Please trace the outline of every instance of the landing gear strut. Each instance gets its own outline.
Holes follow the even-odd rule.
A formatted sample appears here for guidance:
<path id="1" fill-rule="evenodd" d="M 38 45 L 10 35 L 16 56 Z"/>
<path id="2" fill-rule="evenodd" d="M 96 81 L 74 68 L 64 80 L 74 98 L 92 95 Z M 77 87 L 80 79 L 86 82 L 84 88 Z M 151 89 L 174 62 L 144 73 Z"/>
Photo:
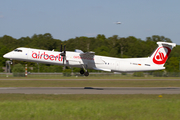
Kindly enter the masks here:
<path id="1" fill-rule="evenodd" d="M 84 65 L 81 66 L 83 67 L 80 71 L 81 76 L 83 73 L 85 76 L 89 76 L 89 72 L 87 70 L 87 64 L 85 69 Z"/>

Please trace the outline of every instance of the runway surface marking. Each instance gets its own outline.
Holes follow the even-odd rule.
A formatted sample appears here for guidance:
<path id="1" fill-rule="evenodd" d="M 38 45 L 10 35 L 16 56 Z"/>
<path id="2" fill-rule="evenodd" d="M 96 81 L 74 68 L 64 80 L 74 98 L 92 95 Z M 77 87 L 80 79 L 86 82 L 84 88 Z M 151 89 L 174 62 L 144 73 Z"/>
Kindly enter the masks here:
<path id="1" fill-rule="evenodd" d="M 180 87 L 0 87 L 0 94 L 7 93 L 13 93 L 30 94 L 180 94 Z"/>

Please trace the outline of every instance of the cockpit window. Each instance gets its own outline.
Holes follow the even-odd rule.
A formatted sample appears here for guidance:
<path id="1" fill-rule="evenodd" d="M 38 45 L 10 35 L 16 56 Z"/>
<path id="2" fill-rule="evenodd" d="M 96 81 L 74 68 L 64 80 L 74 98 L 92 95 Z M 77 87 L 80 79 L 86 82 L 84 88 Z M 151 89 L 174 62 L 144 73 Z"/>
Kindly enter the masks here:
<path id="1" fill-rule="evenodd" d="M 13 51 L 18 52 L 22 52 L 22 50 L 16 49 Z"/>

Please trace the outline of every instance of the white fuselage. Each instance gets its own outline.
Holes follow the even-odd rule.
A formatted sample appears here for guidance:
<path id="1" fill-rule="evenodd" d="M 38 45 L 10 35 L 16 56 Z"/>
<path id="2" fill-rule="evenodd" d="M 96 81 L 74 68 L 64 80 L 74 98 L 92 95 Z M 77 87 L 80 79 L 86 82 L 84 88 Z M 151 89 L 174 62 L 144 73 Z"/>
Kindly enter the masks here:
<path id="1" fill-rule="evenodd" d="M 81 53 L 75 52 L 66 51 L 66 57 L 64 63 L 65 66 L 76 67 L 82 68 L 83 66 L 87 69 L 91 69 L 107 71 L 118 72 L 128 72 L 139 71 L 143 71 L 160 70 L 165 68 L 161 65 L 157 65 L 152 62 L 151 58 L 147 57 L 148 58 L 122 58 L 124 59 L 109 57 L 94 55 L 93 56 L 89 55 L 82 55 Z M 17 60 L 33 62 L 48 64 L 63 65 L 63 56 L 60 55 L 61 52 L 52 51 L 36 49 L 26 48 L 17 48 L 17 50 L 12 51 L 4 55 L 3 57 L 8 58 L 13 60 Z"/>

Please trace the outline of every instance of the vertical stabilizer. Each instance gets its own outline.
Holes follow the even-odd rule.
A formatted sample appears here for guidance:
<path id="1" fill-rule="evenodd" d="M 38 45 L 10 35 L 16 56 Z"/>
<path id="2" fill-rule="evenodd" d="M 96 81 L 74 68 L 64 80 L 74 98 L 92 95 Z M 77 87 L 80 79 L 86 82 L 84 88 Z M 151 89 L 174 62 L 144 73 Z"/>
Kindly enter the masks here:
<path id="1" fill-rule="evenodd" d="M 174 49 L 172 48 L 176 46 L 176 44 L 175 43 L 161 42 L 157 42 L 158 46 L 157 48 L 154 52 L 150 57 L 153 63 L 154 64 L 158 65 L 163 66 L 167 60 L 170 54 L 172 49 Z"/>

